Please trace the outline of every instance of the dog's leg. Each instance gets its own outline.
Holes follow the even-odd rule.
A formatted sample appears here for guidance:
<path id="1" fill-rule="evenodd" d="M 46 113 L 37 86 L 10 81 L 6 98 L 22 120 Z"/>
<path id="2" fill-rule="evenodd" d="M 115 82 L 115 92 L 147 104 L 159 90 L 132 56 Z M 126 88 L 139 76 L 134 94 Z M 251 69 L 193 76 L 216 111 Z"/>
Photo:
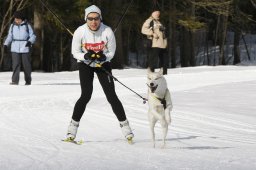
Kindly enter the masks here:
<path id="1" fill-rule="evenodd" d="M 171 119 L 170 110 L 171 109 L 167 108 L 165 110 L 165 119 L 168 124 L 172 123 L 171 122 Z"/>
<path id="2" fill-rule="evenodd" d="M 164 119 L 160 121 L 161 123 L 162 128 L 163 132 L 163 144 L 161 148 L 165 148 L 166 141 L 165 143 L 166 139 L 166 138 L 168 130 L 168 124 L 165 119 Z"/>
<path id="3" fill-rule="evenodd" d="M 155 147 L 155 133 L 154 128 L 157 121 L 153 116 L 150 120 L 150 127 L 152 138 L 153 144 L 154 149 Z"/>
<path id="4" fill-rule="evenodd" d="M 171 122 L 171 117 L 170 112 L 171 112 L 173 107 L 171 97 L 170 91 L 167 89 L 165 98 L 166 100 L 166 104 L 167 108 L 165 110 L 165 118 L 168 124 L 172 123 Z"/>

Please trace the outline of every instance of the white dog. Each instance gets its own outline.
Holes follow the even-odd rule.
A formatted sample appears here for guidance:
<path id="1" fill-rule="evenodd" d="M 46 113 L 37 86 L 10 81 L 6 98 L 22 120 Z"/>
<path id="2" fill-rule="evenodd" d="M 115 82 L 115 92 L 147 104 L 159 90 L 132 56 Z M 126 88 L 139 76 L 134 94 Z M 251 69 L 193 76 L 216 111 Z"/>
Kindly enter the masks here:
<path id="1" fill-rule="evenodd" d="M 149 70 L 148 68 L 148 79 L 147 84 L 149 88 L 148 93 L 148 102 L 149 108 L 148 112 L 150 127 L 152 135 L 153 145 L 155 148 L 155 135 L 154 128 L 157 121 L 159 120 L 163 131 L 163 143 L 162 148 L 166 147 L 165 146 L 165 142 L 168 130 L 168 124 L 170 124 L 171 120 L 170 112 L 171 112 L 173 106 L 172 105 L 171 96 L 169 91 L 167 87 L 167 83 L 164 77 L 163 76 L 163 69 L 161 68 L 159 72 L 151 72 L 150 68 Z"/>

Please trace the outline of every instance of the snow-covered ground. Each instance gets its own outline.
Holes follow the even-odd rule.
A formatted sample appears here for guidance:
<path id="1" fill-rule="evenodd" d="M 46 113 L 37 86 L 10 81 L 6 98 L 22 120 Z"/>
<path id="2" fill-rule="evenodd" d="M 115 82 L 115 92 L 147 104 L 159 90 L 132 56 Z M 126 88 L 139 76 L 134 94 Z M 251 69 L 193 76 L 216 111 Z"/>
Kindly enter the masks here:
<path id="1" fill-rule="evenodd" d="M 174 107 L 172 114 L 172 123 L 169 129 L 166 148 L 161 150 L 161 129 L 158 123 L 156 129 L 156 135 L 157 139 L 156 148 L 152 148 L 149 126 L 147 118 L 147 104 L 143 104 L 142 99 L 116 82 L 116 91 L 123 104 L 131 126 L 135 133 L 134 144 L 130 146 L 123 138 L 118 122 L 111 109 L 95 76 L 94 93 L 80 124 L 77 139 L 84 139 L 85 143 L 81 146 L 70 143 L 65 143 L 60 140 L 64 138 L 71 117 L 74 105 L 80 94 L 80 89 L 77 71 L 73 72 L 45 73 L 32 72 L 33 81 L 31 86 L 24 86 L 23 72 L 19 86 L 8 85 L 12 72 L 0 72 L 0 170 L 97 170 L 101 169 L 116 170 L 168 170 L 252 170 L 256 168 L 256 66 L 229 66 L 207 67 L 202 67 L 170 69 L 166 77 L 172 96 Z M 114 70 L 113 74 L 123 83 L 145 97 L 147 92 L 145 69 L 125 69 L 123 70 Z"/>

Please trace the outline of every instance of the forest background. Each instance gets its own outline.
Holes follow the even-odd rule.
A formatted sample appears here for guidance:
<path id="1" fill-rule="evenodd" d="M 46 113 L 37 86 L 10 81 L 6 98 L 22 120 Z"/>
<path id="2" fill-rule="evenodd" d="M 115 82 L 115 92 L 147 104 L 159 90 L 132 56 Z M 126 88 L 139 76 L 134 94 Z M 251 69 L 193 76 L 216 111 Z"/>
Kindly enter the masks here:
<path id="1" fill-rule="evenodd" d="M 112 61 L 113 67 L 121 69 L 130 67 L 143 68 L 147 67 L 147 56 L 148 50 L 146 46 L 146 39 L 141 33 L 141 27 L 144 22 L 151 14 L 153 5 L 158 5 L 161 10 L 161 21 L 167 28 L 168 45 L 167 54 L 169 68 L 184 67 L 206 65 L 237 65 L 247 63 L 252 64 L 256 64 L 256 0 L 44 0 L 0 0 L 0 71 L 11 71 L 11 54 L 3 51 L 3 43 L 7 35 L 10 25 L 13 21 L 13 13 L 18 10 L 24 11 L 27 17 L 28 21 L 34 29 L 37 39 L 36 43 L 34 44 L 31 58 L 33 70 L 39 70 L 47 72 L 66 71 L 77 70 L 76 60 L 72 57 L 71 48 L 72 35 L 68 32 L 66 28 L 72 32 L 79 26 L 84 24 L 84 9 L 93 3 L 102 9 L 103 22 L 111 27 L 115 32 L 117 43 L 117 50 L 114 58 Z M 60 20 L 65 26 L 65 27 L 58 21 Z M 51 11 L 56 15 L 54 16 Z"/>

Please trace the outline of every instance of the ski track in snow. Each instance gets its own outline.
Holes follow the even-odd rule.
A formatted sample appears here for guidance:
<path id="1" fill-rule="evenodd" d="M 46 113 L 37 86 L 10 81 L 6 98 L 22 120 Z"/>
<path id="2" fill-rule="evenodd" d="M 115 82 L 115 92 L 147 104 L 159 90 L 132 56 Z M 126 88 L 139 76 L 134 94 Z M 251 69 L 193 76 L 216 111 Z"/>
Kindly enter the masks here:
<path id="1" fill-rule="evenodd" d="M 256 167 L 256 156 L 254 152 L 256 144 L 256 135 L 255 112 L 253 102 L 255 98 L 253 93 L 245 93 L 249 90 L 256 92 L 256 67 L 216 67 L 217 69 L 209 67 L 201 68 L 170 69 L 167 79 L 174 106 L 172 114 L 172 120 L 167 137 L 167 145 L 165 149 L 160 149 L 162 142 L 162 130 L 159 124 L 156 125 L 156 149 L 152 148 L 152 144 L 149 127 L 147 111 L 148 107 L 140 98 L 121 86 L 116 82 L 116 89 L 119 97 L 123 104 L 131 126 L 135 133 L 134 144 L 129 146 L 122 136 L 118 122 L 100 87 L 95 76 L 93 97 L 87 106 L 79 128 L 77 139 L 84 139 L 85 143 L 79 146 L 68 143 L 60 142 L 65 135 L 74 105 L 80 94 L 80 89 L 78 81 L 77 73 L 56 73 L 50 74 L 34 73 L 33 85 L 29 87 L 21 86 L 14 87 L 7 85 L 9 72 L 0 77 L 0 112 L 1 116 L 0 127 L 1 148 L 0 159 L 0 169 L 20 169 L 24 170 L 31 169 L 141 169 L 193 169 L 197 170 L 204 169 L 251 169 Z M 146 97 L 146 70 L 114 70 L 117 78 L 129 87 Z M 240 90 L 246 94 L 246 98 L 236 97 Z M 243 108 L 247 103 L 251 108 Z M 218 102 L 223 103 L 220 108 Z"/>

